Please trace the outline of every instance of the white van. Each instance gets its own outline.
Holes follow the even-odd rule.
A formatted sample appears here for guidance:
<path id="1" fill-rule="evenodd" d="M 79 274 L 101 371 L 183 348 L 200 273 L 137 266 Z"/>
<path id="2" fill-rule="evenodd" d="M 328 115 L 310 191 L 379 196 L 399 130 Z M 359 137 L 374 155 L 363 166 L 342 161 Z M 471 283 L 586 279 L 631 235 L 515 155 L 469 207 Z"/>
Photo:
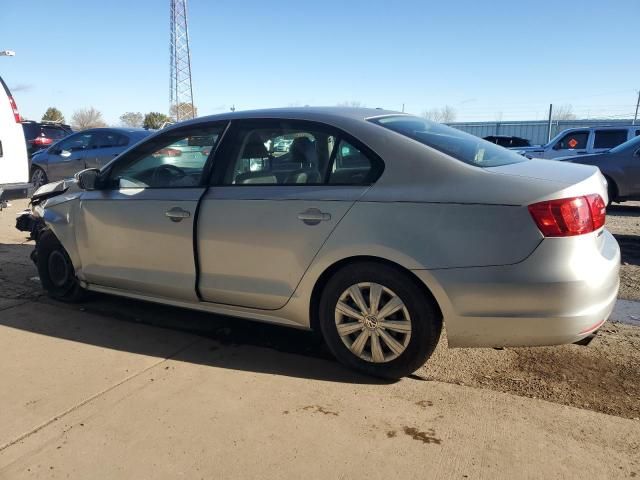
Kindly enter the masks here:
<path id="1" fill-rule="evenodd" d="M 0 76 L 0 208 L 8 200 L 28 197 L 30 192 L 29 175 L 29 163 L 23 129 L 17 107 L 6 84 Z"/>

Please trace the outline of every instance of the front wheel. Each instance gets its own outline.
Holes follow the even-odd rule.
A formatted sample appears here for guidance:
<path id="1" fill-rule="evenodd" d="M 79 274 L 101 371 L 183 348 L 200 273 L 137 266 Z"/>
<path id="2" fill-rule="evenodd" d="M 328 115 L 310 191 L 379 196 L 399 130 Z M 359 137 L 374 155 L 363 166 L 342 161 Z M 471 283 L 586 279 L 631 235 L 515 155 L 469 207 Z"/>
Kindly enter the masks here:
<path id="1" fill-rule="evenodd" d="M 370 262 L 351 264 L 337 272 L 327 283 L 321 298 L 319 315 L 322 332 L 328 347 L 340 362 L 363 373 L 384 378 L 399 378 L 410 374 L 423 365 L 435 349 L 441 333 L 442 319 L 432 300 L 407 273 L 387 265 Z"/>
<path id="2" fill-rule="evenodd" d="M 31 173 L 31 183 L 36 190 L 43 185 L 47 184 L 48 182 L 47 176 L 43 169 L 37 166 L 34 166 Z"/>
<path id="3" fill-rule="evenodd" d="M 61 301 L 74 303 L 83 300 L 86 294 L 86 290 L 81 287 L 78 280 L 75 275 L 75 270 L 67 252 L 55 236 L 52 231 L 45 229 L 39 236 L 36 247 L 36 262 L 41 282 L 43 287 L 51 297 Z"/>

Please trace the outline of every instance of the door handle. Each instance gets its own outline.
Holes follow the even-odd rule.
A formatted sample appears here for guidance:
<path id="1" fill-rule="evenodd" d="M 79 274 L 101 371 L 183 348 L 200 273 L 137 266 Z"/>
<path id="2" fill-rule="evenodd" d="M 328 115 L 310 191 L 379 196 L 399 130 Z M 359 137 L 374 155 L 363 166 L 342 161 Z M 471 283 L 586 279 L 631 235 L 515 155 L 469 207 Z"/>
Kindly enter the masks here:
<path id="1" fill-rule="evenodd" d="M 298 219 L 302 221 L 308 225 L 316 225 L 323 221 L 329 221 L 331 218 L 331 214 L 323 212 L 316 208 L 310 208 L 305 211 L 298 214 Z"/>
<path id="2" fill-rule="evenodd" d="M 169 218 L 172 222 L 179 222 L 186 218 L 190 218 L 190 212 L 183 209 L 179 207 L 174 207 L 169 210 L 165 212 L 165 216 Z"/>

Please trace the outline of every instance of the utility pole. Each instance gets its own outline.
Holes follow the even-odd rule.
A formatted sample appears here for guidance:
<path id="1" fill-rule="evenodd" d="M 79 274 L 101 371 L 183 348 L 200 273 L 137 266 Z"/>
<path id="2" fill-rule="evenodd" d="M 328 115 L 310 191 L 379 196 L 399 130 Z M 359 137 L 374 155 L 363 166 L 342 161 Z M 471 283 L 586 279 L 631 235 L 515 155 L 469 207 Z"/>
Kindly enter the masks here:
<path id="1" fill-rule="evenodd" d="M 639 107 L 640 107 L 640 90 L 638 90 L 638 98 L 637 100 L 634 118 L 632 125 L 635 125 L 637 120 Z"/>
<path id="2" fill-rule="evenodd" d="M 188 29 L 187 10 L 187 0 L 170 0 L 170 107 L 175 109 L 176 122 L 196 117 L 193 102 L 193 98 L 191 74 L 191 64 Z"/>
<path id="3" fill-rule="evenodd" d="M 547 133 L 547 143 L 550 142 L 551 138 L 552 119 L 553 105 L 551 104 L 550 103 L 549 108 L 548 122 Z"/>

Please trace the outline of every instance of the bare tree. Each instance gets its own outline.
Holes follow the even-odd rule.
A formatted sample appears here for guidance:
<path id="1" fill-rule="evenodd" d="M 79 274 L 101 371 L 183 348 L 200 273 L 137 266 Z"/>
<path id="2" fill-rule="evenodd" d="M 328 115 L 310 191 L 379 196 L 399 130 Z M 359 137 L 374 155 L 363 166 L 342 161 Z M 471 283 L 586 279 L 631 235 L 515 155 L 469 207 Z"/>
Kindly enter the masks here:
<path id="1" fill-rule="evenodd" d="M 553 107 L 552 118 L 554 120 L 574 120 L 578 117 L 573 113 L 573 108 L 571 104 L 562 104 L 564 105 L 555 106 Z"/>
<path id="2" fill-rule="evenodd" d="M 103 127 L 107 126 L 103 119 L 101 112 L 93 107 L 89 107 L 89 108 L 77 110 L 73 113 L 71 120 L 72 128 L 77 131 L 85 130 L 90 128 Z"/>
<path id="3" fill-rule="evenodd" d="M 455 121 L 456 116 L 456 112 L 454 108 L 446 104 L 443 108 L 436 108 L 424 111 L 423 114 L 424 117 L 432 121 L 440 123 L 449 123 Z"/>
<path id="4" fill-rule="evenodd" d="M 129 127 L 138 128 L 142 127 L 144 117 L 142 113 L 138 112 L 126 112 L 119 117 L 122 125 Z"/>

